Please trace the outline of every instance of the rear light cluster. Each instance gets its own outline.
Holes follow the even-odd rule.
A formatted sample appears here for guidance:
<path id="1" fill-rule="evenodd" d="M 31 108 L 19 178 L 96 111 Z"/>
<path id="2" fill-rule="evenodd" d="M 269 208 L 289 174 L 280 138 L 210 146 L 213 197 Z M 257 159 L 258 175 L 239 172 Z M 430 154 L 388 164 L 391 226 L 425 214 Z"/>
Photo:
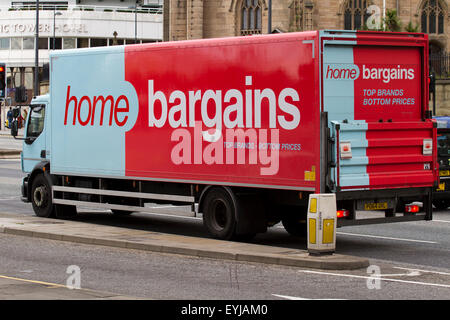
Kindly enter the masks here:
<path id="1" fill-rule="evenodd" d="M 406 205 L 405 208 L 405 213 L 418 213 L 420 211 L 420 207 L 417 205 Z"/>
<path id="2" fill-rule="evenodd" d="M 341 210 L 337 210 L 337 218 L 344 218 L 349 217 L 350 213 L 349 210 L 343 209 Z"/>
<path id="3" fill-rule="evenodd" d="M 351 159 L 352 157 L 351 142 L 346 141 L 344 142 L 340 142 L 340 158 L 343 159 Z"/>
<path id="4" fill-rule="evenodd" d="M 423 155 L 432 155 L 433 144 L 432 139 L 423 139 Z"/>

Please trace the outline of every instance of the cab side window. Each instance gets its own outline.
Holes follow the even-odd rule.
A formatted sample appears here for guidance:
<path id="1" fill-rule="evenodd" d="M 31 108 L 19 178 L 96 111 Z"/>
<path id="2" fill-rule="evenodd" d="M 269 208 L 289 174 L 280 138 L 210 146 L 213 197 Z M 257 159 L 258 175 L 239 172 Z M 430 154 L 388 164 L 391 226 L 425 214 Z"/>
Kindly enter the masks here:
<path id="1" fill-rule="evenodd" d="M 29 116 L 29 120 L 27 130 L 27 137 L 30 138 L 36 138 L 40 135 L 44 128 L 45 111 L 45 107 L 43 105 L 41 106 L 31 106 L 31 111 Z"/>

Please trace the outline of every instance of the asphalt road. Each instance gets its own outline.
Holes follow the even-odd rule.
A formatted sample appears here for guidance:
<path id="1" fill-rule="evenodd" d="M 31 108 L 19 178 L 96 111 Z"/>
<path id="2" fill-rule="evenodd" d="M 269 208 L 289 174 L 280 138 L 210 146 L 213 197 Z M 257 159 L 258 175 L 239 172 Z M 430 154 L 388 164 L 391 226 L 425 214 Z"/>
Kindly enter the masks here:
<path id="1" fill-rule="evenodd" d="M 78 265 L 81 270 L 82 287 L 124 295 L 158 299 L 362 299 L 448 299 L 450 295 L 450 210 L 434 212 L 434 221 L 414 222 L 339 228 L 337 238 L 337 253 L 371 258 L 372 269 L 349 272 L 323 272 L 316 270 L 301 270 L 294 268 L 185 257 L 128 250 L 67 243 L 0 234 L 0 275 L 4 275 L 64 284 L 67 278 L 66 270 L 69 265 Z M 140 214 L 134 214 L 128 217 L 117 217 L 106 211 L 80 210 L 81 214 L 75 219 L 96 224 L 107 224 L 124 227 L 201 237 L 207 237 L 200 219 Z M 19 160 L 0 160 L 0 211 L 22 215 L 33 215 L 31 205 L 20 202 L 20 184 L 22 175 Z M 305 249 L 305 240 L 289 236 L 282 227 L 276 226 L 266 233 L 255 238 L 254 243 Z M 371 277 L 373 270 L 382 273 L 381 279 L 375 289 L 370 289 L 377 278 Z"/>
<path id="2" fill-rule="evenodd" d="M 94 246 L 0 234 L 0 275 L 64 284 L 68 282 L 71 273 L 69 268 L 75 266 L 80 270 L 80 288 L 111 292 L 120 295 L 132 296 L 151 299 L 238 300 L 309 299 L 448 299 L 450 292 L 450 273 L 436 272 L 432 270 L 418 271 L 410 266 L 394 267 L 376 260 L 375 265 L 382 274 L 378 284 L 367 270 L 360 270 L 349 272 L 326 272 L 286 267 L 209 259 L 193 258 L 175 255 L 152 253 L 134 250 Z"/>

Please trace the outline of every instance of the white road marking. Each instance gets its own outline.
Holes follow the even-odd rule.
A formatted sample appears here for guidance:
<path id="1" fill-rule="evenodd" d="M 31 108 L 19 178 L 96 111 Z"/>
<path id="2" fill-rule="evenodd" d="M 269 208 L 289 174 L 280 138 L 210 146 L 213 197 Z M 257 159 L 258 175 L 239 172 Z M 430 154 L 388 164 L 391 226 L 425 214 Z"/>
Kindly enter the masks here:
<path id="1" fill-rule="evenodd" d="M 376 238 L 389 240 L 404 241 L 412 242 L 425 243 L 435 244 L 438 243 L 433 241 L 419 240 L 412 239 L 398 238 L 381 236 L 369 235 L 361 234 L 347 233 L 341 232 L 337 232 L 338 235 L 342 235 L 355 236 L 371 238 Z"/>
<path id="2" fill-rule="evenodd" d="M 444 284 L 439 284 L 423 282 L 404 280 L 397 279 L 393 279 L 377 277 L 378 280 L 383 281 L 396 282 L 408 284 L 413 284 L 417 285 L 430 286 L 448 288 L 450 288 L 450 285 Z M 344 274 L 332 273 L 316 271 L 304 270 L 299 270 L 299 272 L 314 274 L 325 275 L 333 276 L 346 277 L 352 278 L 369 279 L 373 279 L 376 277 L 372 276 L 364 276 L 356 275 Z"/>
<path id="3" fill-rule="evenodd" d="M 272 294 L 272 295 L 277 297 L 282 298 L 289 300 L 344 300 L 342 299 L 314 299 L 306 298 L 291 296 L 284 295 Z"/>
<path id="4" fill-rule="evenodd" d="M 312 299 L 297 297 L 284 295 L 272 294 L 274 296 L 285 299 L 290 300 L 310 300 Z"/>
<path id="5" fill-rule="evenodd" d="M 418 269 L 409 268 L 399 267 L 394 267 L 394 268 L 403 270 L 407 270 L 419 272 L 426 273 L 433 273 L 442 275 L 446 275 L 450 276 L 450 273 L 443 272 L 437 271 L 428 270 Z"/>
<path id="6" fill-rule="evenodd" d="M 420 272 L 416 271 L 411 271 L 411 272 L 399 274 L 380 274 L 377 276 L 382 277 L 387 277 L 394 276 L 392 277 L 406 276 L 410 277 L 415 276 L 420 276 L 421 274 Z"/>
<path id="7" fill-rule="evenodd" d="M 450 221 L 446 220 L 433 220 L 435 219 L 432 220 L 430 221 L 437 222 L 450 223 Z"/>

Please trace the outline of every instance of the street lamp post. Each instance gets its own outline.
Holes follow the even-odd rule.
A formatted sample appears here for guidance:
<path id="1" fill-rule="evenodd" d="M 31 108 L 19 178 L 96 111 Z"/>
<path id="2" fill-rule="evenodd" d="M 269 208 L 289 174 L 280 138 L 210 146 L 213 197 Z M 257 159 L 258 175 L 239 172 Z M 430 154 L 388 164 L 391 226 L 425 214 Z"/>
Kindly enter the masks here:
<path id="1" fill-rule="evenodd" d="M 137 10 L 139 1 L 137 0 L 136 1 L 134 6 L 127 7 L 130 9 L 134 9 L 135 15 L 134 21 L 135 37 L 134 43 L 136 44 L 137 42 Z"/>
<path id="2" fill-rule="evenodd" d="M 34 85 L 33 92 L 35 96 L 39 95 L 39 51 L 38 53 L 39 47 L 39 0 L 36 0 L 36 16 L 35 37 L 35 60 L 34 81 Z"/>
<path id="3" fill-rule="evenodd" d="M 134 42 L 136 45 L 137 41 L 137 2 L 135 5 L 135 10 L 134 8 L 135 14 L 135 42 Z"/>
<path id="4" fill-rule="evenodd" d="M 268 32 L 269 34 L 272 33 L 272 0 L 268 0 Z"/>

